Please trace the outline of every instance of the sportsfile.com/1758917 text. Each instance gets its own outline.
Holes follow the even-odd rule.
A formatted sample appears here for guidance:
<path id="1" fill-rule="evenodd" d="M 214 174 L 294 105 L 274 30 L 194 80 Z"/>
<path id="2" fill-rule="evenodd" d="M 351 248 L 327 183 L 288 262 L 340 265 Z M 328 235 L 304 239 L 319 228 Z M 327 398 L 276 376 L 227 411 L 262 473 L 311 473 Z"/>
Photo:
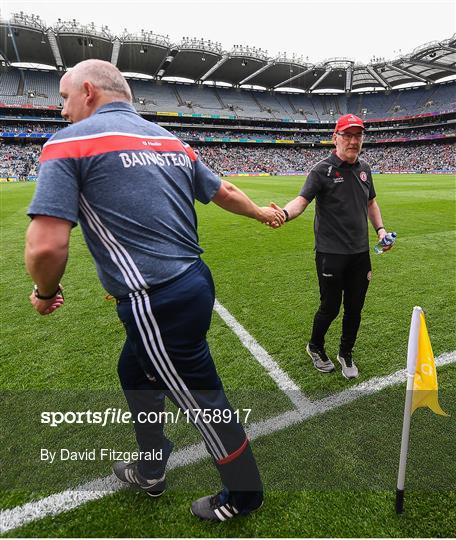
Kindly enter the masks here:
<path id="1" fill-rule="evenodd" d="M 235 409 L 189 409 L 173 411 L 156 411 L 140 412 L 134 420 L 130 411 L 110 407 L 104 410 L 100 411 L 85 410 L 87 411 L 43 411 L 41 414 L 41 424 L 46 424 L 52 427 L 56 427 L 62 424 L 95 424 L 103 427 L 109 424 L 154 423 L 174 424 L 181 420 L 188 423 L 196 423 L 198 422 L 219 424 L 228 423 L 232 421 L 247 423 L 251 412 L 251 408 Z"/>

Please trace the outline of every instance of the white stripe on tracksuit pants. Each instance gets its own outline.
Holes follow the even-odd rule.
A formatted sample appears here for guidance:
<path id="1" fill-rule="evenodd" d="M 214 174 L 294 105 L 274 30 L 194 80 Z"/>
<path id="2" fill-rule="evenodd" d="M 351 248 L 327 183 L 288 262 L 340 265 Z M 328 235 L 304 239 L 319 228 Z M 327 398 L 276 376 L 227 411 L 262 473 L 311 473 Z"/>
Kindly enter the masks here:
<path id="1" fill-rule="evenodd" d="M 136 323 L 141 335 L 144 347 L 160 377 L 165 383 L 180 407 L 185 410 L 189 410 L 194 420 L 195 418 L 192 408 L 200 408 L 182 379 L 178 375 L 164 348 L 158 327 L 151 310 L 149 299 L 144 290 L 142 293 L 131 293 L 131 303 Z M 222 442 L 211 425 L 206 423 L 202 422 L 200 414 L 198 420 L 195 424 L 200 431 L 207 445 L 215 459 L 218 460 L 225 458 L 228 454 L 224 447 Z"/>

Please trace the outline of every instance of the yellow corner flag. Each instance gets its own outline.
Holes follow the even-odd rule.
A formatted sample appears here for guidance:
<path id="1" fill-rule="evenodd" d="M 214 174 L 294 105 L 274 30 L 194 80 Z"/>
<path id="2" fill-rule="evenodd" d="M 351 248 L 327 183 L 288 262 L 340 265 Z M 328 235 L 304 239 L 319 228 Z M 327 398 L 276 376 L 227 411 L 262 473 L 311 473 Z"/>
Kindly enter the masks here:
<path id="1" fill-rule="evenodd" d="M 420 319 L 416 365 L 416 369 L 413 382 L 413 396 L 411 414 L 419 407 L 428 407 L 435 413 L 440 415 L 449 416 L 442 409 L 438 401 L 438 388 L 437 375 L 434 357 L 423 311 L 420 312 Z"/>
<path id="2" fill-rule="evenodd" d="M 401 514 L 404 510 L 405 477 L 409 440 L 409 436 L 412 413 L 419 407 L 428 407 L 437 414 L 448 416 L 441 408 L 438 399 L 438 387 L 435 361 L 422 307 L 416 306 L 413 309 L 409 335 L 407 354 L 407 383 L 400 456 L 396 493 L 396 513 Z"/>

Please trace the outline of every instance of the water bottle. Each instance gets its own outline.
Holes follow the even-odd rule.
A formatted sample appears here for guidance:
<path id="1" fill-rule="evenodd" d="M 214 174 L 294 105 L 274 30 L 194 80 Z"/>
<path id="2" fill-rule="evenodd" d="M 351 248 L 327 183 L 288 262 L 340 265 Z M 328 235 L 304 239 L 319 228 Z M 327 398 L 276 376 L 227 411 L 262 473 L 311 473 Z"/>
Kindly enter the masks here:
<path id="1" fill-rule="evenodd" d="M 384 247 L 389 246 L 394 244 L 396 240 L 397 234 L 396 232 L 386 233 L 385 237 L 374 246 L 374 252 L 377 254 L 382 254 L 384 251 Z"/>

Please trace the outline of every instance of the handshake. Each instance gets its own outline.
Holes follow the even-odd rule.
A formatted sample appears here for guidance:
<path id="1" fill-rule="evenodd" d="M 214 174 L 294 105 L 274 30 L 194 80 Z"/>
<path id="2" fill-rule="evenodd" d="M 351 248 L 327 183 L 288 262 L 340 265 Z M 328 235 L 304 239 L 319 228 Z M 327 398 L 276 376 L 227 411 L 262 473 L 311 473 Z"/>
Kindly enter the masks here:
<path id="1" fill-rule="evenodd" d="M 272 228 L 276 229 L 280 227 L 287 221 L 288 217 L 284 210 L 277 205 L 273 202 L 271 202 L 269 207 L 259 207 L 259 213 L 258 220 Z"/>

